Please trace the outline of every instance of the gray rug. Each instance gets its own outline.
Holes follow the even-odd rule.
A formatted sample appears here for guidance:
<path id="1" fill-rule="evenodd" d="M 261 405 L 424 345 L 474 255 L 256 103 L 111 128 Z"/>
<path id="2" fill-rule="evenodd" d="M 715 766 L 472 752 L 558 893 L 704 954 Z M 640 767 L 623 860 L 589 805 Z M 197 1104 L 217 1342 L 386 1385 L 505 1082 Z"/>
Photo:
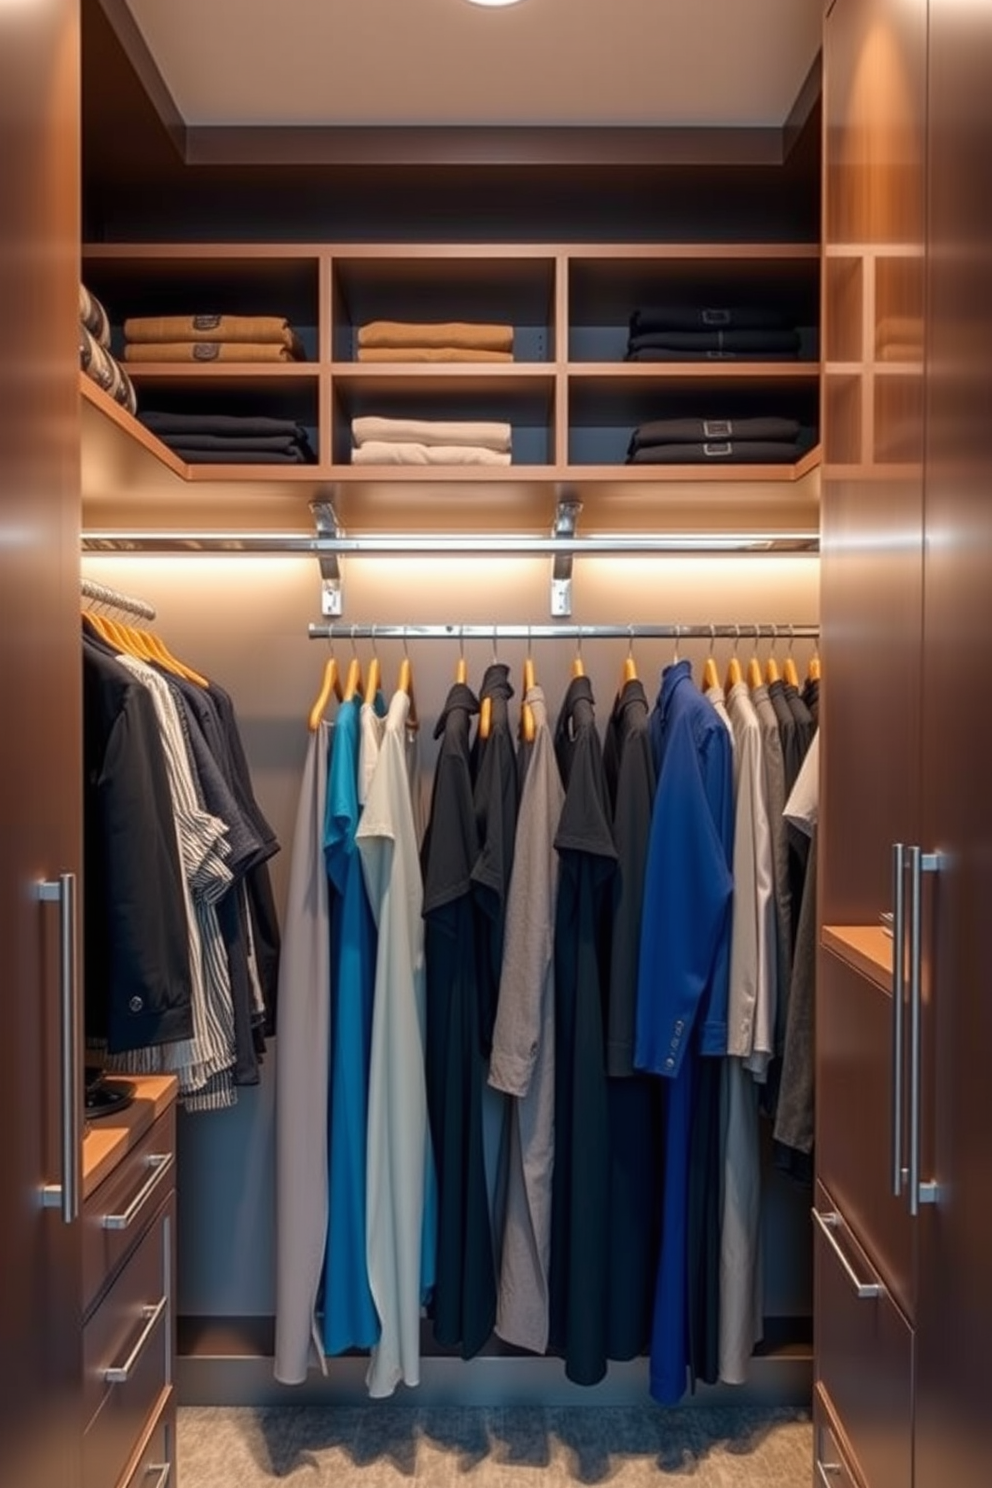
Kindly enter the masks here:
<path id="1" fill-rule="evenodd" d="M 562 1488 L 569 1484 L 643 1484 L 690 1479 L 695 1488 L 803 1488 L 812 1481 L 812 1430 L 807 1412 L 746 1407 L 702 1407 L 666 1411 L 656 1408 L 587 1407 L 482 1409 L 370 1404 L 362 1407 L 185 1408 L 179 1411 L 178 1462 L 181 1488 L 260 1488 L 276 1484 L 297 1488 L 396 1488 L 412 1482 L 473 1488 Z"/>

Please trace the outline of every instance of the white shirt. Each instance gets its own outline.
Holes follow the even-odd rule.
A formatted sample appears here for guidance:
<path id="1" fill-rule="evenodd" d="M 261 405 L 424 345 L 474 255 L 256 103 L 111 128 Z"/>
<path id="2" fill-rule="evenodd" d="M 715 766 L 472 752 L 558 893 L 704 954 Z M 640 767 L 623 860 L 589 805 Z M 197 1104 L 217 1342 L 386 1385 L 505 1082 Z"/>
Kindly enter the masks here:
<path id="1" fill-rule="evenodd" d="M 368 1114 L 366 1255 L 371 1292 L 381 1324 L 381 1337 L 372 1352 L 366 1379 L 372 1397 L 388 1397 L 401 1380 L 411 1386 L 419 1384 L 421 1299 L 433 1284 L 436 1240 L 436 1184 L 428 1123 L 425 1070 L 426 999 L 421 875 L 407 761 L 406 738 L 410 697 L 398 691 L 391 701 L 356 840 L 372 912 L 378 928 L 370 1066 Z"/>
<path id="2" fill-rule="evenodd" d="M 783 812 L 784 818 L 807 836 L 811 836 L 818 820 L 819 750 L 819 735 L 817 731 L 811 742 Z"/>

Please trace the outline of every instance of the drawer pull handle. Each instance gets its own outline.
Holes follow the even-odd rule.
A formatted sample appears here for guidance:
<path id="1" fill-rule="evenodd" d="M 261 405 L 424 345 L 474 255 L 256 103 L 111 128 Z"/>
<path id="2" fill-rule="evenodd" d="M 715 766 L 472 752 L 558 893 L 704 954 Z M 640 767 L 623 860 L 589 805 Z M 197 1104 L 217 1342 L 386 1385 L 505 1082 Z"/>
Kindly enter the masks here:
<path id="1" fill-rule="evenodd" d="M 819 1478 L 825 1488 L 832 1488 L 830 1481 L 830 1476 L 837 1477 L 843 1475 L 843 1469 L 840 1463 L 825 1463 L 818 1459 L 816 1464 Z M 161 1484 L 156 1487 L 161 1488 Z"/>
<path id="2" fill-rule="evenodd" d="M 156 1472 L 158 1476 L 152 1488 L 166 1488 L 171 1476 L 172 1466 L 171 1462 L 167 1462 L 163 1464 L 150 1464 L 146 1467 L 144 1475 L 146 1479 Z"/>
<path id="3" fill-rule="evenodd" d="M 168 1305 L 167 1294 L 156 1304 L 145 1305 L 140 1312 L 145 1324 L 129 1355 L 122 1365 L 107 1368 L 104 1372 L 104 1381 L 109 1384 L 127 1384 L 134 1371 L 160 1320 Z"/>
<path id="4" fill-rule="evenodd" d="M 155 1154 L 148 1157 L 149 1176 L 139 1189 L 128 1206 L 122 1213 L 105 1215 L 102 1220 L 102 1229 L 120 1231 L 128 1229 L 134 1221 L 150 1196 L 174 1166 L 174 1153 L 165 1154 Z"/>
<path id="5" fill-rule="evenodd" d="M 883 1295 L 883 1286 L 877 1282 L 864 1282 L 858 1276 L 837 1240 L 835 1232 L 844 1225 L 841 1216 L 833 1211 L 825 1215 L 821 1214 L 814 1206 L 812 1215 L 851 1283 L 857 1297 L 861 1300 L 876 1299 Z"/>

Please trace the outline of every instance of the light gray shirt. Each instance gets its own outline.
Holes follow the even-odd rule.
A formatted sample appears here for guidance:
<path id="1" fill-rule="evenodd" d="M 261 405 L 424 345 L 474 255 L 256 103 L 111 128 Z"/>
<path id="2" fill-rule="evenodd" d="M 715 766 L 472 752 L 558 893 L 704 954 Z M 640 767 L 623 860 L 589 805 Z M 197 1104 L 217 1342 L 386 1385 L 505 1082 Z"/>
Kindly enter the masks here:
<path id="1" fill-rule="evenodd" d="M 766 792 L 766 802 L 772 841 L 772 864 L 776 927 L 776 1044 L 779 1051 L 784 1037 L 784 1014 L 788 1001 L 791 976 L 792 932 L 793 921 L 789 872 L 789 857 L 787 827 L 783 814 L 785 803 L 785 765 L 777 718 L 766 685 L 751 690 L 751 698 L 761 726 L 762 758 Z"/>
<path id="2" fill-rule="evenodd" d="M 735 788 L 734 881 L 728 1013 L 728 1053 L 742 1058 L 756 1080 L 765 1081 L 775 1044 L 776 983 L 777 979 L 772 844 L 762 750 L 761 725 L 745 681 L 732 686 L 726 701 L 735 739 Z"/>
<path id="3" fill-rule="evenodd" d="M 508 1342 L 543 1354 L 547 1348 L 549 1325 L 549 1276 L 554 1138 L 554 934 L 559 860 L 554 844 L 564 799 L 542 689 L 535 687 L 524 698 L 534 714 L 535 733 L 517 820 L 513 866 L 508 895 L 501 980 L 488 1083 L 511 1096 L 506 1212 L 497 1303 L 496 1333 Z"/>

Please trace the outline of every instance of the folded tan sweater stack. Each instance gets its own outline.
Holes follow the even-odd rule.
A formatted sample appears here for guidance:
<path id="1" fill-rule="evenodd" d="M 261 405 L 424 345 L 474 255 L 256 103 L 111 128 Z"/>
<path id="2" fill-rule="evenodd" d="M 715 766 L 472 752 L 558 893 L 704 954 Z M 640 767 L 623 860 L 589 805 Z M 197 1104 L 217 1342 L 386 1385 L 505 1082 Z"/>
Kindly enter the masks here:
<path id="1" fill-rule="evenodd" d="M 352 420 L 352 463 L 358 465 L 433 465 L 437 466 L 468 465 L 508 466 L 511 462 L 512 429 L 509 423 L 473 421 L 439 421 L 383 418 L 368 416 Z"/>
<path id="2" fill-rule="evenodd" d="M 376 321 L 360 326 L 358 333 L 358 361 L 375 362 L 513 362 L 513 326 L 456 322 L 432 323 L 408 323 L 389 321 Z"/>
<path id="3" fill-rule="evenodd" d="M 195 315 L 132 318 L 125 321 L 125 360 L 135 362 L 286 362 L 307 360 L 303 346 L 285 318 L 272 316 Z"/>

